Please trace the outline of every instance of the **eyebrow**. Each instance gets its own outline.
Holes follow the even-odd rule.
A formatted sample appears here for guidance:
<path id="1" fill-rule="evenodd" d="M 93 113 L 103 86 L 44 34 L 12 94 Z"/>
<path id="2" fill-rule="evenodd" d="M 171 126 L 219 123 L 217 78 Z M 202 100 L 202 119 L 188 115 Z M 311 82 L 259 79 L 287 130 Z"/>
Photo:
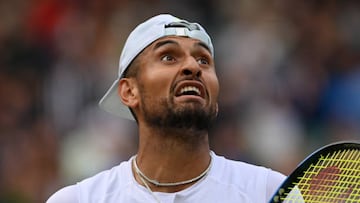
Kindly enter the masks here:
<path id="1" fill-rule="evenodd" d="M 194 45 L 200 46 L 204 48 L 211 54 L 211 51 L 209 47 L 207 47 L 209 46 L 204 43 L 200 41 L 201 42 L 199 42 Z"/>
<path id="2" fill-rule="evenodd" d="M 173 44 L 179 46 L 179 43 L 173 40 L 163 40 L 165 41 L 160 41 L 156 43 L 153 49 L 154 50 L 155 50 L 167 44 Z"/>

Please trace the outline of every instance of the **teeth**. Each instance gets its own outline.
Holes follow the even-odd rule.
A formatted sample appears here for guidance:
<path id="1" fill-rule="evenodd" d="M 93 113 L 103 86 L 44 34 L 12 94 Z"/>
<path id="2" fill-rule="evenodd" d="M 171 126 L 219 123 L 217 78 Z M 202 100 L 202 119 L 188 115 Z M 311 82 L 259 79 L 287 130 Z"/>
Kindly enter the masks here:
<path id="1" fill-rule="evenodd" d="M 182 94 L 186 92 L 192 91 L 198 93 L 196 94 L 200 95 L 200 91 L 197 87 L 191 86 L 185 86 L 187 87 L 183 87 L 180 91 L 181 95 Z"/>

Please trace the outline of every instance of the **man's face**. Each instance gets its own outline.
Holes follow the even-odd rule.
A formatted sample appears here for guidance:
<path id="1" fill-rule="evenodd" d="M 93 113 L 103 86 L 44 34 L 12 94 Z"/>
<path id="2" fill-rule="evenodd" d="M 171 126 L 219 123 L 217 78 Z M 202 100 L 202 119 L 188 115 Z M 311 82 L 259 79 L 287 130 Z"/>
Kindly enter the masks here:
<path id="1" fill-rule="evenodd" d="M 216 75 L 213 57 L 205 45 L 198 40 L 184 37 L 165 37 L 156 41 L 146 48 L 140 56 L 140 66 L 139 73 L 137 78 L 141 100 L 139 104 L 140 113 L 148 124 L 164 128 L 171 128 L 198 130 L 207 130 L 210 124 L 215 120 L 217 113 L 217 101 L 219 89 L 218 79 Z"/>

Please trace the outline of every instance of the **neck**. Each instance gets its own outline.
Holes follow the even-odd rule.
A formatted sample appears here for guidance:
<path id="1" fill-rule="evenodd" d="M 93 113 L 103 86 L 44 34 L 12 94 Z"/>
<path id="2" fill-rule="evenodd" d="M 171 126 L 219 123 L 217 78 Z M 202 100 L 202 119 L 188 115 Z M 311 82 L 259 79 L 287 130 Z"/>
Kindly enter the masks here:
<path id="1" fill-rule="evenodd" d="M 207 132 L 202 132 L 198 134 L 186 132 L 183 131 L 180 136 L 180 132 L 165 130 L 159 130 L 140 127 L 139 136 L 140 136 L 139 149 L 136 160 L 139 169 L 148 177 L 161 183 L 179 182 L 191 179 L 198 176 L 208 168 L 210 161 L 209 148 Z M 182 190 L 190 186 L 197 181 L 188 184 L 166 187 L 159 186 L 149 183 L 149 185 L 152 191 L 173 192 Z M 139 184 L 144 185 L 137 175 L 135 177 Z"/>

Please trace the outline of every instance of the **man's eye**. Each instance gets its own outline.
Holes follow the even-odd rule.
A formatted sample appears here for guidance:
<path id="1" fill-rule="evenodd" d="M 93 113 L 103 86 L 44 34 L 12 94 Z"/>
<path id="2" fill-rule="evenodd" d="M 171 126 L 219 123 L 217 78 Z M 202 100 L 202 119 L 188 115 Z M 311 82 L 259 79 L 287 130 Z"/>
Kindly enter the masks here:
<path id="1" fill-rule="evenodd" d="M 173 56 L 169 55 L 165 55 L 160 59 L 163 61 L 174 61 L 175 59 Z"/>
<path id="2" fill-rule="evenodd" d="M 205 58 L 200 58 L 197 60 L 199 64 L 204 64 L 205 65 L 209 64 L 209 61 Z"/>

